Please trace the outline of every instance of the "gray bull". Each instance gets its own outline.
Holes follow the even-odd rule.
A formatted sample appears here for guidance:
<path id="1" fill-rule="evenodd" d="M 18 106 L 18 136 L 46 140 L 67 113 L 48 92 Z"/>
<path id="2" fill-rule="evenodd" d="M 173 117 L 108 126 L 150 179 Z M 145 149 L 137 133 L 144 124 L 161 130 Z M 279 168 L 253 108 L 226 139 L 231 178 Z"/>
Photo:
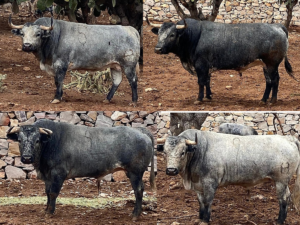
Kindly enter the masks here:
<path id="1" fill-rule="evenodd" d="M 231 123 L 224 123 L 219 126 L 219 133 L 229 134 L 245 136 L 248 135 L 258 135 L 257 131 L 251 127 L 239 124 Z"/>
<path id="2" fill-rule="evenodd" d="M 12 24 L 10 16 L 9 21 L 9 25 L 13 28 L 12 33 L 22 37 L 23 41 L 22 51 L 32 52 L 39 61 L 41 70 L 45 70 L 49 74 L 54 76 L 55 84 L 57 89 L 52 103 L 60 103 L 63 93 L 63 80 L 68 69 L 72 70 L 76 69 L 93 70 L 103 70 L 110 67 L 113 80 L 113 85 L 104 102 L 109 102 L 112 98 L 122 80 L 122 71 L 124 72 L 131 86 L 133 104 L 136 105 L 138 97 L 137 92 L 137 73 L 139 69 L 138 61 L 140 53 L 140 38 L 138 32 L 132 27 L 128 26 L 90 25 L 69 22 L 47 18 L 41 18 L 32 23 L 28 23 L 18 26 Z"/>
<path id="3" fill-rule="evenodd" d="M 142 207 L 142 201 L 144 186 L 142 179 L 144 173 L 151 161 L 151 168 L 150 181 L 152 189 L 155 189 L 154 161 L 153 159 L 154 153 L 153 138 L 150 132 L 144 128 L 144 130 L 125 127 L 103 128 L 93 128 L 81 126 L 76 126 L 65 123 L 57 123 L 47 120 L 39 120 L 35 124 L 19 127 L 13 127 L 8 130 L 7 137 L 13 140 L 18 140 L 20 145 L 21 161 L 26 164 L 33 163 L 39 178 L 45 181 L 46 193 L 48 198 L 46 212 L 53 214 L 55 210 L 55 203 L 63 184 L 64 180 L 77 177 L 92 177 L 99 178 L 113 172 L 122 170 L 125 171 L 130 181 L 136 197 L 136 201 L 132 217 L 136 220 L 141 213 Z"/>
<path id="4" fill-rule="evenodd" d="M 183 132 L 178 136 L 173 136 L 166 139 L 158 139 L 158 143 L 165 145 L 158 146 L 158 151 L 164 151 L 167 159 L 167 166 L 166 173 L 169 175 L 175 175 L 179 174 L 182 178 L 185 189 L 189 190 L 193 190 L 197 193 L 200 205 L 199 218 L 205 223 L 209 223 L 212 203 L 217 188 L 229 185 L 240 185 L 246 187 L 253 186 L 269 179 L 275 180 L 276 185 L 277 195 L 279 202 L 280 209 L 277 224 L 283 224 L 287 214 L 287 209 L 290 197 L 290 192 L 288 186 L 289 182 L 295 173 L 297 173 L 297 178 L 294 191 L 292 198 L 295 206 L 299 209 L 300 203 L 300 161 L 299 142 L 294 136 L 238 136 L 226 134 L 221 134 L 213 132 L 203 132 L 191 129 Z"/>

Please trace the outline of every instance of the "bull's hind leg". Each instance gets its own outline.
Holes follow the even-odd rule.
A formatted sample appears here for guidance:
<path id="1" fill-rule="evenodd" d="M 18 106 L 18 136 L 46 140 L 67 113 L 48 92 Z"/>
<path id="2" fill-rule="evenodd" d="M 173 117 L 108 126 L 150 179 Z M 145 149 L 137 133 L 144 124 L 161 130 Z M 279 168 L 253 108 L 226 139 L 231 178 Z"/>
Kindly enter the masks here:
<path id="1" fill-rule="evenodd" d="M 137 86 L 138 76 L 137 78 L 138 63 L 136 66 L 132 67 L 126 67 L 124 70 L 127 78 L 130 84 L 132 91 L 132 101 L 134 106 L 138 105 L 137 104 L 138 97 L 137 90 Z"/>
<path id="2" fill-rule="evenodd" d="M 287 212 L 288 206 L 290 199 L 290 192 L 287 184 L 284 184 L 280 182 L 276 182 L 276 186 L 277 198 L 278 196 L 280 210 L 279 211 L 279 215 L 277 220 L 277 224 L 283 224 L 287 216 Z"/>
<path id="3" fill-rule="evenodd" d="M 111 89 L 107 96 L 107 99 L 103 101 L 108 104 L 113 97 L 120 84 L 122 80 L 122 73 L 121 69 L 111 69 L 111 73 L 113 81 L 113 84 Z"/>
<path id="4" fill-rule="evenodd" d="M 140 215 L 142 211 L 142 201 L 144 188 L 144 184 L 142 180 L 143 174 L 144 172 L 137 174 L 132 172 L 128 172 L 127 175 L 129 178 L 133 189 L 135 194 L 136 201 L 133 213 L 133 220 L 137 220 Z"/>
<path id="5" fill-rule="evenodd" d="M 270 95 L 271 89 L 272 91 L 272 96 L 271 103 L 275 103 L 277 101 L 277 97 L 279 82 L 278 65 L 274 65 L 276 66 L 270 66 L 264 67 L 264 74 L 266 81 L 266 88 L 263 97 L 261 101 L 264 103 L 266 103 Z"/>

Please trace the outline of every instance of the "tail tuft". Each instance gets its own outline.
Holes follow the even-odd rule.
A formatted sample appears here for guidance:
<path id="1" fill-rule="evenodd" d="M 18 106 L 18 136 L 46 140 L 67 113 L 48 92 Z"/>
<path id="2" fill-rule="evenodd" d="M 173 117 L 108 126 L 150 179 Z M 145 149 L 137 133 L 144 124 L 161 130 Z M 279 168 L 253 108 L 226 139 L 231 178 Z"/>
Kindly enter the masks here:
<path id="1" fill-rule="evenodd" d="M 287 56 L 285 56 L 285 68 L 288 74 L 294 79 L 298 82 L 299 82 L 294 76 L 291 64 L 289 62 Z"/>

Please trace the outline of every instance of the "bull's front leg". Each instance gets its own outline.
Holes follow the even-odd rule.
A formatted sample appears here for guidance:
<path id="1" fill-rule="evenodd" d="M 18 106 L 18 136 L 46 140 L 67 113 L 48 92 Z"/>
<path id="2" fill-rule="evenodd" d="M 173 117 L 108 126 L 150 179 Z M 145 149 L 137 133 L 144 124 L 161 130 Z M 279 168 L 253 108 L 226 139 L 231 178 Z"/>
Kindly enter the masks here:
<path id="1" fill-rule="evenodd" d="M 198 97 L 197 101 L 194 102 L 195 105 L 199 105 L 203 101 L 204 95 L 204 87 L 208 87 L 210 83 L 209 74 L 209 70 L 207 66 L 203 65 L 203 64 L 198 62 L 195 67 L 198 79 L 199 91 Z M 209 88 L 207 91 L 206 95 L 210 97 L 211 92 L 210 87 Z"/>
<path id="2" fill-rule="evenodd" d="M 128 80 L 130 84 L 132 91 L 132 98 L 133 106 L 136 107 L 137 105 L 138 96 L 137 91 L 137 83 L 138 79 L 137 75 L 138 65 L 137 66 L 125 68 L 125 73 Z"/>
<path id="3" fill-rule="evenodd" d="M 277 195 L 279 202 L 279 208 L 280 206 L 279 215 L 277 220 L 277 224 L 284 224 L 285 218 L 286 220 L 287 214 L 288 204 L 290 200 L 290 192 L 287 184 L 282 183 L 280 182 L 276 182 L 276 189 Z"/>
<path id="4" fill-rule="evenodd" d="M 204 224 L 208 224 L 210 220 L 211 212 L 211 208 L 215 193 L 218 185 L 216 181 L 213 179 L 206 179 L 203 184 L 203 195 L 201 195 L 201 199 L 198 200 L 200 201 L 201 200 L 201 203 L 199 216 L 201 220 Z"/>
<path id="5" fill-rule="evenodd" d="M 133 189 L 135 194 L 136 201 L 133 213 L 133 219 L 134 221 L 137 220 L 140 215 L 142 211 L 142 201 L 144 188 L 144 184 L 142 180 L 143 174 L 145 172 L 139 173 L 128 172 L 127 175 L 129 178 Z"/>
<path id="6" fill-rule="evenodd" d="M 61 102 L 63 93 L 63 81 L 65 77 L 67 71 L 68 65 L 67 67 L 67 63 L 63 63 L 62 61 L 57 61 L 56 63 L 55 61 L 53 68 L 54 66 L 55 75 L 54 79 L 55 79 L 56 90 L 54 98 L 51 102 L 53 104 Z"/>

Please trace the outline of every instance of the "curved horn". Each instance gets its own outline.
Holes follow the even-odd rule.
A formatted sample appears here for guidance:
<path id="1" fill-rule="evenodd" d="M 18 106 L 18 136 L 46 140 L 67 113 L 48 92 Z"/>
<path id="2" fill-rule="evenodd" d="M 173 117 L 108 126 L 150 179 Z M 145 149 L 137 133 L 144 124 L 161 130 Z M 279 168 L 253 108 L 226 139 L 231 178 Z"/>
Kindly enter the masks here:
<path id="1" fill-rule="evenodd" d="M 163 25 L 161 24 L 155 24 L 150 22 L 148 18 L 148 14 L 147 13 L 146 19 L 147 23 L 151 26 L 154 27 L 159 28 Z"/>
<path id="2" fill-rule="evenodd" d="M 196 145 L 198 143 L 196 141 L 186 140 L 186 144 L 189 145 Z"/>
<path id="3" fill-rule="evenodd" d="M 164 144 L 166 140 L 166 138 L 158 138 L 157 141 L 157 143 L 162 144 Z"/>
<path id="4" fill-rule="evenodd" d="M 16 29 L 21 29 L 25 26 L 23 25 L 19 25 L 17 26 L 12 23 L 11 18 L 11 14 L 10 14 L 8 22 L 8 24 L 11 28 Z"/>
<path id="5" fill-rule="evenodd" d="M 20 127 L 11 127 L 7 132 L 7 134 L 18 133 L 19 133 L 20 129 Z"/>
<path id="6" fill-rule="evenodd" d="M 53 30 L 53 17 L 51 17 L 51 26 L 50 27 L 46 26 L 40 25 L 40 28 L 43 30 Z"/>
<path id="7" fill-rule="evenodd" d="M 185 20 L 184 21 L 184 25 L 176 25 L 176 29 L 186 29 L 187 28 L 187 24 Z"/>
<path id="8" fill-rule="evenodd" d="M 39 132 L 47 135 L 51 135 L 54 133 L 50 130 L 45 128 L 39 128 Z"/>

